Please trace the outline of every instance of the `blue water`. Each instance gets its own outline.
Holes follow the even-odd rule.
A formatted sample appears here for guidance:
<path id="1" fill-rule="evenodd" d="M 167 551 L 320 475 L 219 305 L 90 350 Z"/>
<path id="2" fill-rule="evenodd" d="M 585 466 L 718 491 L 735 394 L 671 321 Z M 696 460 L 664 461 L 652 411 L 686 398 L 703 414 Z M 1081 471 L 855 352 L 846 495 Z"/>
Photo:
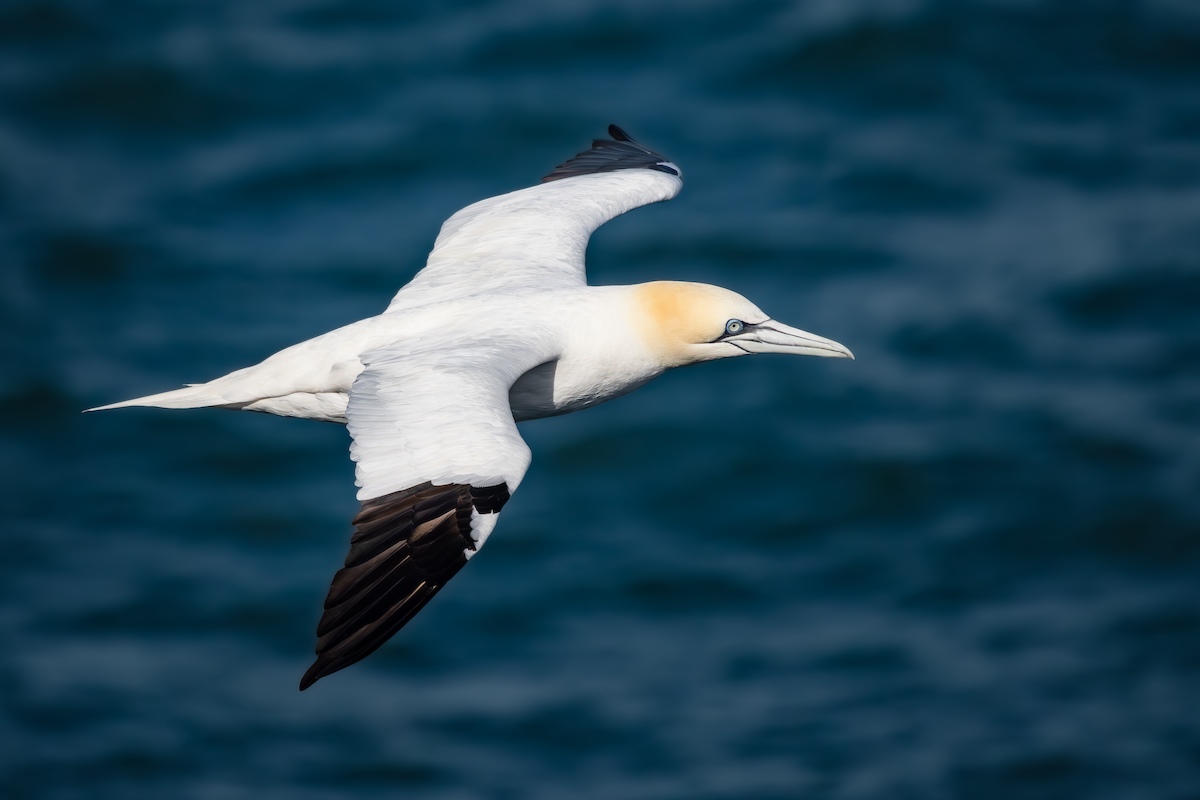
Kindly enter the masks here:
<path id="1" fill-rule="evenodd" d="M 644 3 L 520 0 L 401 4 L 382 0 L 8 1 L 0 5 L 0 270 L 4 490 L 0 598 L 0 791 L 5 798 L 732 798 L 1136 800 L 1200 798 L 1200 12 L 1192 2 L 854 0 Z M 298 694 L 328 581 L 344 555 L 356 502 L 344 428 L 236 412 L 132 410 L 80 416 L 80 409 L 209 379 L 380 309 L 421 265 L 441 221 L 466 203 L 531 184 L 614 122 L 678 163 L 686 175 L 682 196 L 606 225 L 588 252 L 594 283 L 690 278 L 742 291 L 778 319 L 846 343 L 858 361 L 750 357 L 679 371 L 605 407 L 523 426 L 535 463 L 486 549 L 395 639 L 369 659 Z"/>

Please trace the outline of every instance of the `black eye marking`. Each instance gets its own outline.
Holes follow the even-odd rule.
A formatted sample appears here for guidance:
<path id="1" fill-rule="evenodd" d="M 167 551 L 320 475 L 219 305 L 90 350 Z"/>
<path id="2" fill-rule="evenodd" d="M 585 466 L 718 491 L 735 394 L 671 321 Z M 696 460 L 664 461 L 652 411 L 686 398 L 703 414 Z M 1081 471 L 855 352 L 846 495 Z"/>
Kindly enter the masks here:
<path id="1" fill-rule="evenodd" d="M 719 342 L 738 334 L 751 331 L 758 327 L 756 324 L 746 323 L 737 319 L 730 319 L 726 324 L 724 332 L 713 341 L 713 343 Z M 734 342 L 728 342 L 731 344 L 737 344 Z"/>

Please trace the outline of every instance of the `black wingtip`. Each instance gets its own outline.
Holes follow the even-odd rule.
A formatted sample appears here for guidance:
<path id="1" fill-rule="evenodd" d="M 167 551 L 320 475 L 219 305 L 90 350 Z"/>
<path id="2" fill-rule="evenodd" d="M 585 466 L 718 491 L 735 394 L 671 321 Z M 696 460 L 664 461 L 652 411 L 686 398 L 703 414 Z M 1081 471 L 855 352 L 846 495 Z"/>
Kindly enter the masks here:
<path id="1" fill-rule="evenodd" d="M 304 691 L 315 683 L 323 675 L 317 674 L 318 670 L 317 669 L 318 664 L 314 663 L 306 672 L 302 678 L 299 685 L 299 691 L 303 692 Z"/>
<path id="2" fill-rule="evenodd" d="M 298 688 L 303 692 L 317 681 L 367 657 L 400 630 L 439 592 L 443 585 L 467 563 L 467 553 L 477 548 L 470 522 L 474 513 L 498 514 L 511 496 L 506 483 L 481 487 L 464 484 L 435 485 L 426 483 L 364 501 L 354 521 L 355 530 L 344 568 L 335 573 L 318 627 L 317 658 L 302 677 Z"/>
<path id="3" fill-rule="evenodd" d="M 615 140 L 619 142 L 632 142 L 634 141 L 628 134 L 615 124 L 610 124 L 608 128 L 609 135 Z"/>
<path id="4" fill-rule="evenodd" d="M 618 126 L 612 123 L 607 130 L 612 139 L 594 139 L 591 149 L 578 154 L 573 158 L 555 168 L 551 173 L 541 179 L 542 183 L 583 175 L 631 169 L 649 169 L 679 176 L 680 172 L 666 157 L 637 142 Z"/>
<path id="5" fill-rule="evenodd" d="M 355 663 L 363 657 L 339 660 L 321 653 L 303 676 L 299 685 L 299 691 L 303 692 L 320 679 Z"/>

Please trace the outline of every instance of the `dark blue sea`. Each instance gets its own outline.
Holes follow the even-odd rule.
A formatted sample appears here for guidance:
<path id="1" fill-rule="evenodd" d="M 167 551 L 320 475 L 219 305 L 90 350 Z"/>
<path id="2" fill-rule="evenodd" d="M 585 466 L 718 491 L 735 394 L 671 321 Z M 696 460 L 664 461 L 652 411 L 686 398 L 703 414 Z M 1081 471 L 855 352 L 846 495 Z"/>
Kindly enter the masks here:
<path id="1" fill-rule="evenodd" d="M 1200 6 L 1188 0 L 888 0 L 734 1 L 4 0 L 0 5 L 0 464 L 0 796 L 17 799 L 357 798 L 975 800 L 1194 800 L 1200 797 Z M 590 278 L 600 285 L 675 278 L 721 284 L 747 295 L 777 319 L 847 344 L 857 361 L 760 356 L 682 369 L 604 407 L 522 426 L 535 460 L 486 549 L 400 634 L 370 658 L 299 693 L 328 582 L 345 555 L 357 504 L 344 427 L 221 410 L 80 410 L 212 378 L 336 327 L 377 313 L 422 264 L 443 219 L 475 200 L 531 185 L 612 123 L 681 165 L 687 185 L 676 200 L 636 211 L 599 230 L 589 249 Z"/>

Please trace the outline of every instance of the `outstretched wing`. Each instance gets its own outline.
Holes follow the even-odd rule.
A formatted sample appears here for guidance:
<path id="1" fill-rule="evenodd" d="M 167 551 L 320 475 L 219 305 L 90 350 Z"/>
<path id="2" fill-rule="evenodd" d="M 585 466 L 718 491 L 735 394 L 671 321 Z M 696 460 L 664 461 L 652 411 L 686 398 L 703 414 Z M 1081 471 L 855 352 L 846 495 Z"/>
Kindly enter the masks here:
<path id="1" fill-rule="evenodd" d="M 540 362 L 541 355 L 524 343 L 493 339 L 470 347 L 433 348 L 414 354 L 381 349 L 363 354 L 365 368 L 352 385 L 347 411 L 361 505 L 344 568 L 335 574 L 318 628 L 317 659 L 301 680 L 301 691 L 325 676 L 365 658 L 399 630 L 442 588 L 483 544 L 530 464 L 530 451 L 518 433 L 508 402 L 508 390 L 519 376 Z"/>
<path id="2" fill-rule="evenodd" d="M 679 169 L 665 157 L 637 143 L 614 125 L 609 130 L 613 140 L 595 140 L 593 146 L 555 169 L 542 184 L 478 202 L 455 213 L 443 225 L 426 266 L 392 299 L 388 312 L 480 293 L 526 287 L 541 289 L 586 285 L 584 256 L 589 238 L 600 225 L 634 208 L 675 197 L 683 185 Z"/>

